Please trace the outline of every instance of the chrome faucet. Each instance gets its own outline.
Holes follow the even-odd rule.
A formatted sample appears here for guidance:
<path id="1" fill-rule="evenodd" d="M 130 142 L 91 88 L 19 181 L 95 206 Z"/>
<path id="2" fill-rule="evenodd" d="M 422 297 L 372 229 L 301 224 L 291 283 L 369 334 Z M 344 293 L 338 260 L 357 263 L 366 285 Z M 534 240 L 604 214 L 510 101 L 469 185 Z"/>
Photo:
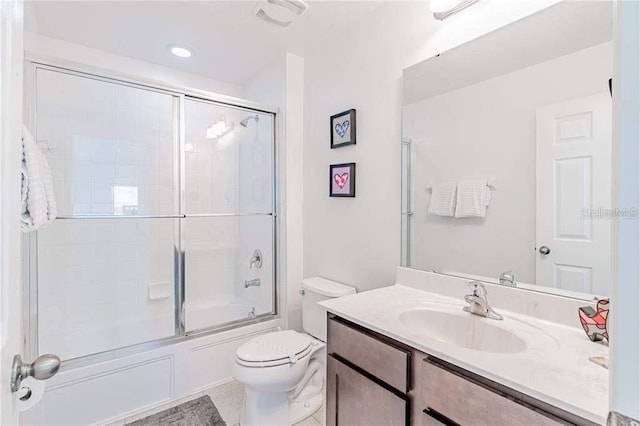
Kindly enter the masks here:
<path id="1" fill-rule="evenodd" d="M 515 274 L 514 276 L 513 270 L 509 270 L 502 273 L 499 277 L 499 281 L 501 285 L 505 285 L 515 287 L 517 286 L 515 279 Z"/>
<path id="2" fill-rule="evenodd" d="M 467 282 L 467 285 L 473 288 L 472 293 L 464 296 L 464 300 L 471 305 L 463 308 L 464 311 L 473 314 L 496 320 L 503 320 L 503 316 L 499 314 L 489 305 L 487 297 L 487 291 L 484 285 L 476 281 Z"/>
<path id="3" fill-rule="evenodd" d="M 244 288 L 255 287 L 257 287 L 261 285 L 261 283 L 260 278 L 254 278 L 256 279 L 248 280 L 249 281 L 245 280 L 244 283 Z"/>

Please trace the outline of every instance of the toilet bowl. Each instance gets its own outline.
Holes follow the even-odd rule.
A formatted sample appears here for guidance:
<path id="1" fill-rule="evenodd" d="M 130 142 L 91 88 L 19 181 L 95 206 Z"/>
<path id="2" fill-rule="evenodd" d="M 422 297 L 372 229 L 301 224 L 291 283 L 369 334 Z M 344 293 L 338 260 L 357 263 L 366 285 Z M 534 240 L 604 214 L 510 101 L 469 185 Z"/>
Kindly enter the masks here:
<path id="1" fill-rule="evenodd" d="M 355 288 L 336 282 L 317 277 L 303 280 L 302 285 L 303 302 L 302 307 L 304 333 L 288 330 L 271 332 L 259 335 L 240 346 L 236 352 L 233 376 L 239 382 L 244 384 L 245 392 L 241 420 L 241 426 L 273 425 L 278 426 L 290 425 L 301 421 L 315 413 L 324 403 L 324 394 L 326 347 L 326 310 L 316 303 L 331 298 L 340 297 L 355 293 Z"/>

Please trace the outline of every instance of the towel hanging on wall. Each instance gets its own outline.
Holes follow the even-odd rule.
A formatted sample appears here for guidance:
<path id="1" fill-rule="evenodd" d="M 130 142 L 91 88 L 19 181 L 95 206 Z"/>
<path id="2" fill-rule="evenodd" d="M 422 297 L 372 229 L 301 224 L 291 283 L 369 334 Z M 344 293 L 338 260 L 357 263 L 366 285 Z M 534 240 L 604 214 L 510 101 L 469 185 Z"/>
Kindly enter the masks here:
<path id="1" fill-rule="evenodd" d="M 473 217 L 480 217 L 484 218 L 486 214 L 486 210 L 491 200 L 491 190 L 487 179 L 479 179 L 475 180 L 460 181 L 457 186 L 457 191 L 455 215 L 456 218 Z"/>
<path id="2" fill-rule="evenodd" d="M 23 155 L 21 171 L 22 175 L 21 204 L 21 231 L 26 232 L 34 231 L 45 227 L 56 218 L 57 212 L 51 172 L 47 161 L 32 135 L 24 125 L 22 139 Z"/>
<path id="3" fill-rule="evenodd" d="M 435 215 L 453 217 L 456 206 L 456 190 L 457 182 L 444 182 L 442 183 L 431 185 L 431 193 L 432 193 L 428 208 L 428 213 Z"/>

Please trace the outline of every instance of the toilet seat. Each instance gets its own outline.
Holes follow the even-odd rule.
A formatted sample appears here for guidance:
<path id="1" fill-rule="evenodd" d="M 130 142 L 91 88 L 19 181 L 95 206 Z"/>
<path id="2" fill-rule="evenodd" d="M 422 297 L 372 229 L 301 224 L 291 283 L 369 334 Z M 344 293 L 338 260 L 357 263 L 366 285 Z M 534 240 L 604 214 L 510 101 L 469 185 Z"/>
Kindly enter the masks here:
<path id="1" fill-rule="evenodd" d="M 310 416 L 322 407 L 325 399 L 326 359 L 327 354 L 326 337 L 327 310 L 319 302 L 354 293 L 355 288 L 321 278 L 312 278 L 301 281 L 305 296 L 302 301 L 303 333 L 290 330 L 252 336 L 250 341 L 239 346 L 233 365 L 233 378 L 244 386 L 244 396 L 240 425 L 249 426 L 278 425 L 282 426 L 297 424 Z"/>
<path id="2" fill-rule="evenodd" d="M 265 367 L 271 367 L 289 364 L 295 364 L 299 360 L 310 354 L 313 348 L 311 339 L 307 336 L 292 330 L 285 330 L 263 334 L 253 338 L 239 347 L 236 352 L 236 362 L 243 366 L 260 368 Z"/>

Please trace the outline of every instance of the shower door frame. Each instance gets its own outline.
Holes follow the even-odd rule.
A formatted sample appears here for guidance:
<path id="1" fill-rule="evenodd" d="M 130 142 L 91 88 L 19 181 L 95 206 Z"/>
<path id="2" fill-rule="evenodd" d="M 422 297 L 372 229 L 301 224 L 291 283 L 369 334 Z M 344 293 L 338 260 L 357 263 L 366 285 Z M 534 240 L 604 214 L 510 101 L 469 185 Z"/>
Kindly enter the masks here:
<path id="1" fill-rule="evenodd" d="M 161 218 L 172 219 L 178 224 L 174 228 L 174 335 L 142 342 L 70 359 L 63 360 L 61 368 L 65 370 L 82 367 L 185 341 L 191 339 L 280 318 L 281 293 L 279 286 L 281 263 L 279 252 L 281 245 L 280 229 L 283 229 L 278 212 L 280 193 L 279 189 L 280 163 L 280 112 L 278 108 L 212 92 L 127 75 L 119 72 L 101 69 L 74 62 L 27 54 L 24 63 L 24 122 L 31 129 L 35 129 L 37 121 L 37 70 L 42 69 L 119 85 L 166 94 L 173 97 L 173 122 L 174 182 L 177 213 L 172 215 L 83 215 L 61 216 L 57 220 L 76 219 L 90 220 L 147 219 Z M 186 214 L 185 201 L 185 103 L 187 99 L 253 112 L 270 114 L 273 124 L 271 149 L 272 181 L 272 201 L 271 212 L 238 213 Z M 242 319 L 187 332 L 185 321 L 186 307 L 185 289 L 185 219 L 189 217 L 231 217 L 272 216 L 273 284 L 271 312 L 260 314 L 248 319 Z M 39 355 L 38 324 L 37 232 L 23 235 L 22 253 L 23 259 L 23 318 L 24 352 L 27 359 L 34 359 Z"/>

